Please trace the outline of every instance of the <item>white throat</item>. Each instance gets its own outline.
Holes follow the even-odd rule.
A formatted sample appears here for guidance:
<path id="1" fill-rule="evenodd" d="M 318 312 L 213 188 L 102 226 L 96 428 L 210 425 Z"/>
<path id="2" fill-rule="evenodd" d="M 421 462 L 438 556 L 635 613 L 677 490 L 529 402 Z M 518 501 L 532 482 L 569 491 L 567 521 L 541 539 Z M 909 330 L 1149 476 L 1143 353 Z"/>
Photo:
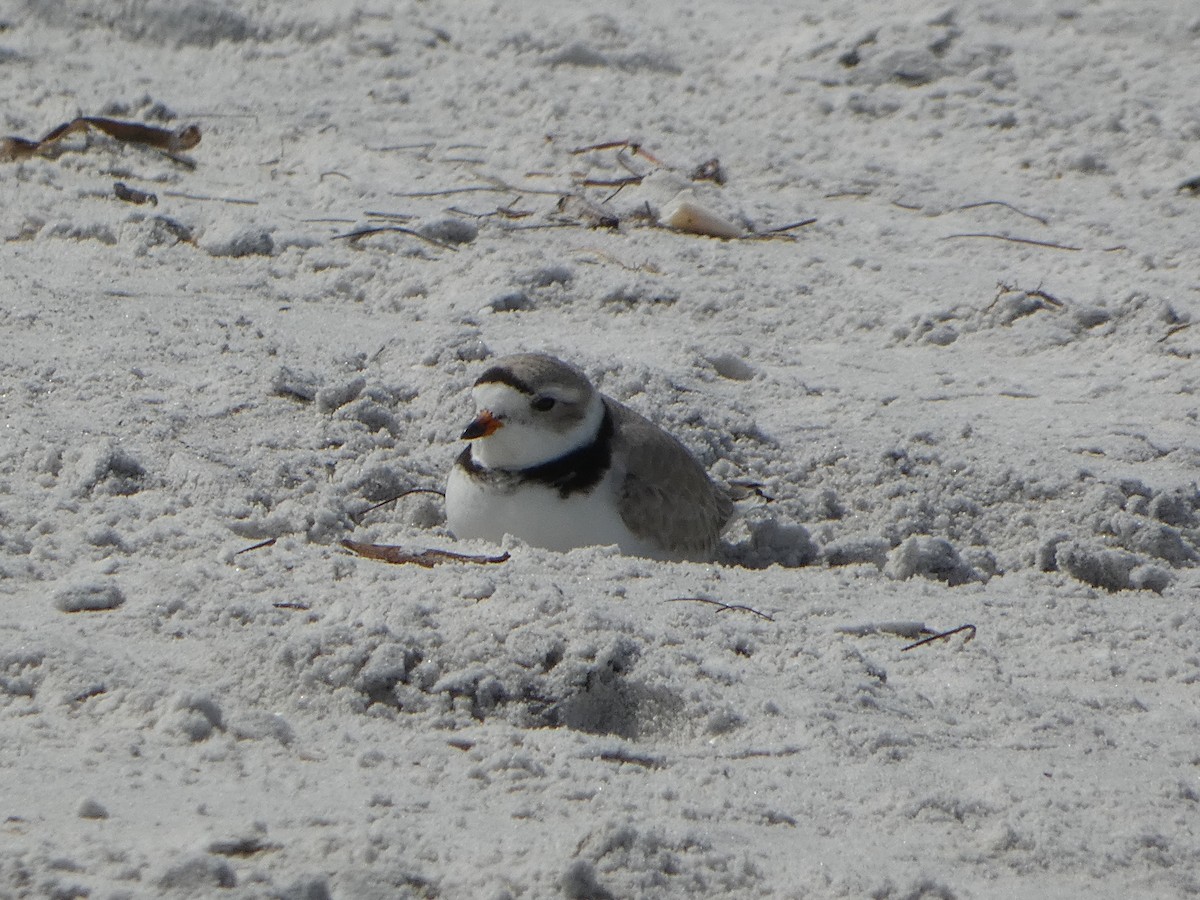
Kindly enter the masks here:
<path id="1" fill-rule="evenodd" d="M 535 417 L 540 415 L 529 407 L 530 397 L 505 384 L 488 383 L 475 387 L 473 394 L 478 411 L 488 410 L 503 423 L 495 432 L 472 442 L 472 455 L 476 462 L 487 468 L 515 470 L 528 468 L 552 461 L 593 442 L 599 432 L 604 414 L 604 405 L 601 395 L 594 391 L 589 398 L 585 415 L 570 428 L 562 430 L 552 427 L 553 420 L 538 421 Z"/>

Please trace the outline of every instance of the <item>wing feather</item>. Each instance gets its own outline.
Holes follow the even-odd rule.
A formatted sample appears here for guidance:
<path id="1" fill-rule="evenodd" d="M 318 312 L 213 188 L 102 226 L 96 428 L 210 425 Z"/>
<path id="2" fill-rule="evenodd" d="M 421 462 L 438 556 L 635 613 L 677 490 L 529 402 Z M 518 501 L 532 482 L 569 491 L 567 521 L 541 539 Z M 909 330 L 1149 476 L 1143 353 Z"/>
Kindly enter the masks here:
<path id="1" fill-rule="evenodd" d="M 733 510 L 732 501 L 726 493 L 711 481 L 702 466 L 680 442 L 636 412 L 610 398 L 604 397 L 615 425 L 614 460 L 625 460 L 625 469 L 619 491 L 620 515 L 626 526 L 638 537 L 663 547 L 669 555 L 688 558 L 710 558 Z"/>

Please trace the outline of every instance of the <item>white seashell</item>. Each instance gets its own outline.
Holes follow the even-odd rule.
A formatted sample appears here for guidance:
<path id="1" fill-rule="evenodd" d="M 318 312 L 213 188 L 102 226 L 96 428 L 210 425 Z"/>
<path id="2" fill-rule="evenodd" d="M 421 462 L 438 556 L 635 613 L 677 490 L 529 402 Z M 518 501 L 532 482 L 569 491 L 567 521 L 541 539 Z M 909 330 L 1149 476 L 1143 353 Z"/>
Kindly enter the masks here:
<path id="1" fill-rule="evenodd" d="M 685 192 L 670 202 L 663 212 L 662 223 L 677 230 L 697 234 L 729 239 L 738 238 L 745 236 L 745 230 L 722 216 L 698 203 Z"/>

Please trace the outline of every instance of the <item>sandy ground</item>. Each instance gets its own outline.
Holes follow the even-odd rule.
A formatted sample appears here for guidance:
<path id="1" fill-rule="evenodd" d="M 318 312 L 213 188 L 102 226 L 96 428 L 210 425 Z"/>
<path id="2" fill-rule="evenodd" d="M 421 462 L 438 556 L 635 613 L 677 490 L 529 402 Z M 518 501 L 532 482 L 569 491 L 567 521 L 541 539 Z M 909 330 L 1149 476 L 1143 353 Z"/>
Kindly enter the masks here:
<path id="1" fill-rule="evenodd" d="M 1182 897 L 1200 895 L 1200 445 L 1199 198 L 1181 185 L 1200 174 L 1200 13 L 1174 2 L 912 3 L 580 4 L 101 2 L 0 2 L 3 133 L 34 140 L 81 115 L 202 131 L 180 159 L 91 130 L 1 164 L 0 470 L 0 897 L 539 898 L 726 897 Z M 580 364 L 607 392 L 666 426 L 743 496 L 716 565 L 654 563 L 595 547 L 558 555 L 509 542 L 507 563 L 397 567 L 349 554 L 342 540 L 495 554 L 446 533 L 440 498 L 425 493 L 367 509 L 410 488 L 440 488 L 471 410 L 467 389 L 490 357 L 523 350 L 549 351 Z M 661 227 L 682 192 L 744 235 L 720 240 Z M 919 636 L 969 624 L 975 628 L 909 650 Z"/>

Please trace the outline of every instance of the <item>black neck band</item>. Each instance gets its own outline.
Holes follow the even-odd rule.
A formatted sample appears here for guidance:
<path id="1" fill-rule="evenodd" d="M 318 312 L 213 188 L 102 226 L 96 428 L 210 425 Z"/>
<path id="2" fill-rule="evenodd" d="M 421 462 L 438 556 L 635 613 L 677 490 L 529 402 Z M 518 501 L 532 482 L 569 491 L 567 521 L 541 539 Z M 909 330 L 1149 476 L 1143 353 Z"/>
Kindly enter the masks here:
<path id="1" fill-rule="evenodd" d="M 458 461 L 472 476 L 490 481 L 499 486 L 514 488 L 523 483 L 537 483 L 556 490 L 563 499 L 576 492 L 588 492 L 602 480 L 611 462 L 613 430 L 612 417 L 606 405 L 599 430 L 593 442 L 553 460 L 525 469 L 489 469 L 474 461 L 470 444 L 464 449 Z"/>

